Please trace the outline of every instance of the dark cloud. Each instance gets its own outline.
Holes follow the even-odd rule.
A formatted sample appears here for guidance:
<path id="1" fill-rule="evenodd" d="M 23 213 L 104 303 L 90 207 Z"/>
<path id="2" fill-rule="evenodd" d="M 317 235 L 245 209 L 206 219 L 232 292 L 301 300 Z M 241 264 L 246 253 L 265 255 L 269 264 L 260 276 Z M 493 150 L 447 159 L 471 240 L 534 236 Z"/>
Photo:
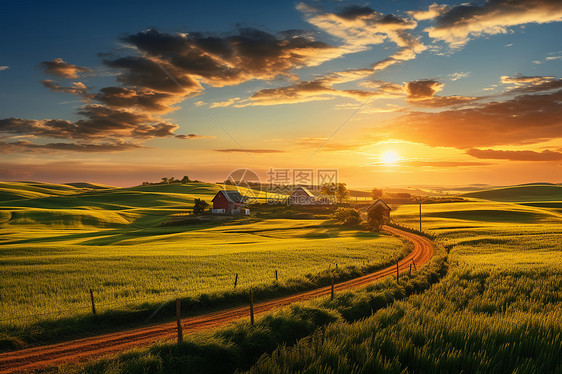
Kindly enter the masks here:
<path id="1" fill-rule="evenodd" d="M 88 118 L 74 122 L 56 119 L 36 120 L 14 118 L 0 119 L 0 133 L 20 135 L 32 135 L 42 137 L 66 139 L 84 139 L 121 138 L 130 138 L 145 139 L 155 137 L 162 137 L 173 136 L 175 131 L 179 126 L 175 124 L 164 122 L 157 122 L 158 118 L 153 118 L 146 114 L 113 109 L 105 106 L 97 105 L 85 105 L 78 113 Z"/>
<path id="2" fill-rule="evenodd" d="M 354 20 L 361 17 L 369 16 L 375 12 L 372 8 L 352 5 L 346 7 L 336 14 L 338 16 L 347 20 Z"/>
<path id="3" fill-rule="evenodd" d="M 120 69 L 120 73 L 117 77 L 117 80 L 127 86 L 135 88 L 147 89 L 184 96 L 188 93 L 200 91 L 202 88 L 198 82 L 190 76 L 168 64 L 161 62 L 154 61 L 148 58 L 137 56 L 128 56 L 110 60 L 104 60 L 104 64 L 112 68 Z M 175 81 L 168 76 L 165 71 L 169 72 L 175 79 Z"/>
<path id="4" fill-rule="evenodd" d="M 188 139 L 186 140 L 195 139 L 212 138 L 216 138 L 213 136 L 206 136 L 194 134 L 192 133 L 193 134 L 181 135 L 177 135 L 174 137 L 181 139 Z"/>
<path id="5" fill-rule="evenodd" d="M 44 61 L 40 64 L 46 73 L 58 76 L 64 78 L 69 78 L 73 79 L 77 78 L 82 74 L 92 74 L 93 70 L 89 68 L 75 65 L 67 63 L 61 58 L 57 58 L 51 61 Z"/>
<path id="6" fill-rule="evenodd" d="M 179 108 L 171 106 L 184 99 L 182 95 L 178 96 L 173 94 L 142 89 L 137 90 L 124 87 L 119 87 L 111 86 L 100 89 L 98 93 L 92 98 L 104 104 L 112 107 L 131 108 L 137 108 L 144 111 L 154 113 L 168 113 Z"/>
<path id="7" fill-rule="evenodd" d="M 500 159 L 514 161 L 562 161 L 562 152 L 546 150 L 539 152 L 528 150 L 519 151 L 505 150 L 479 149 L 472 148 L 468 150 L 466 153 L 471 156 L 481 159 Z"/>
<path id="8" fill-rule="evenodd" d="M 274 153 L 285 153 L 285 151 L 272 149 L 218 149 L 214 151 L 226 153 L 255 153 L 259 154 Z"/>
<path id="9" fill-rule="evenodd" d="M 466 149 L 477 147 L 516 144 L 529 144 L 562 137 L 562 90 L 553 93 L 521 95 L 503 102 L 491 102 L 467 109 L 448 110 L 434 113 L 413 112 L 395 119 L 391 125 L 376 130 L 379 137 L 398 139 L 421 143 L 433 146 L 445 146 Z"/>
<path id="10" fill-rule="evenodd" d="M 431 98 L 438 92 L 441 91 L 444 85 L 443 83 L 432 80 L 418 80 L 416 81 L 410 81 L 405 84 L 405 88 L 408 99 L 415 100 L 419 100 Z"/>
<path id="11" fill-rule="evenodd" d="M 312 39 L 308 36 L 296 35 L 287 36 L 281 33 L 281 37 L 252 28 L 239 28 L 238 34 L 224 37 L 211 36 L 198 33 L 182 34 L 178 33 L 174 34 L 163 33 L 153 29 L 124 37 L 124 41 L 134 46 L 146 56 L 163 62 L 177 71 L 177 75 L 194 77 L 214 86 L 234 85 L 253 79 L 272 79 L 277 76 L 290 74 L 291 70 L 301 67 L 315 65 L 333 57 L 338 48 Z M 110 66 L 123 65 L 124 61 L 105 61 Z M 141 63 L 138 61 L 126 61 L 128 65 Z M 127 79 L 127 84 L 134 84 L 134 79 Z M 142 86 L 148 86 L 144 82 Z"/>
<path id="12" fill-rule="evenodd" d="M 20 140 L 15 142 L 0 142 L 0 153 L 27 152 L 58 152 L 62 151 L 81 152 L 91 153 L 100 152 L 114 152 L 125 151 L 142 148 L 146 148 L 136 144 L 134 144 L 123 142 L 95 144 L 87 143 L 58 143 L 38 144 L 27 141 Z"/>

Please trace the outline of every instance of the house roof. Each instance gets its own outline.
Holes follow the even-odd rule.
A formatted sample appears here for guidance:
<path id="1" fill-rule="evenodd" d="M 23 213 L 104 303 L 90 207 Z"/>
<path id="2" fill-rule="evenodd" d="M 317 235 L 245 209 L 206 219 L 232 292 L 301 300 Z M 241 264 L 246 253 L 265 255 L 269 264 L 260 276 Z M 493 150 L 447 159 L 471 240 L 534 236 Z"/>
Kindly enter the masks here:
<path id="1" fill-rule="evenodd" d="M 384 208 L 388 210 L 392 210 L 382 199 L 378 199 L 372 203 L 367 209 L 368 210 L 369 210 L 380 204 L 382 204 Z"/>
<path id="2" fill-rule="evenodd" d="M 307 188 L 303 187 L 298 187 L 291 195 L 291 196 L 297 192 L 297 191 L 301 190 L 305 192 L 309 197 L 314 198 L 315 196 L 314 194 L 310 192 Z"/>
<path id="3" fill-rule="evenodd" d="M 228 202 L 233 203 L 245 203 L 245 199 L 238 191 L 234 190 L 221 190 L 215 196 L 212 201 L 214 201 L 217 196 L 221 193 L 224 195 Z"/>

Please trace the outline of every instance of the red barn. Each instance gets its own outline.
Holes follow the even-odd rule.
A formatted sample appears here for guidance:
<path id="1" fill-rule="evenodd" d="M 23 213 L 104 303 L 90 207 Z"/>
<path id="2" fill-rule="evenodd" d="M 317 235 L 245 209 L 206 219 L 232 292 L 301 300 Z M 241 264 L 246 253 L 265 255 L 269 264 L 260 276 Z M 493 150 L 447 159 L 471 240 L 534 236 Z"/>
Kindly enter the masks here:
<path id="1" fill-rule="evenodd" d="M 233 191 L 220 190 L 215 196 L 212 200 L 213 204 L 212 213 L 219 214 L 229 214 L 233 215 L 238 214 L 249 214 L 249 209 L 245 209 L 245 200 L 243 196 L 237 191 L 231 190 Z"/>

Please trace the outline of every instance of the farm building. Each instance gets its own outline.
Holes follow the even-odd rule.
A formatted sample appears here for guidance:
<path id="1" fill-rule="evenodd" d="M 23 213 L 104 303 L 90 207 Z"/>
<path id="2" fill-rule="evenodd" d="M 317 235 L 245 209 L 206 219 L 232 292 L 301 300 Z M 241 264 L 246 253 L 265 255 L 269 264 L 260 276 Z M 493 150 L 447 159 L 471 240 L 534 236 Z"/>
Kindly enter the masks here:
<path id="1" fill-rule="evenodd" d="M 366 210 L 369 211 L 372 209 L 376 208 L 377 206 L 381 206 L 383 210 L 385 216 L 387 220 L 390 220 L 390 213 L 392 209 L 381 199 L 378 199 L 372 203 Z"/>
<path id="2" fill-rule="evenodd" d="M 289 204 L 294 205 L 313 205 L 317 203 L 315 195 L 310 192 L 307 188 L 303 187 L 299 187 L 289 196 L 288 200 Z"/>
<path id="3" fill-rule="evenodd" d="M 221 190 L 216 194 L 212 200 L 213 205 L 212 212 L 214 214 L 224 214 L 235 215 L 242 214 L 249 215 L 250 212 L 249 209 L 245 208 L 245 198 L 237 191 L 232 190 L 232 191 Z"/>

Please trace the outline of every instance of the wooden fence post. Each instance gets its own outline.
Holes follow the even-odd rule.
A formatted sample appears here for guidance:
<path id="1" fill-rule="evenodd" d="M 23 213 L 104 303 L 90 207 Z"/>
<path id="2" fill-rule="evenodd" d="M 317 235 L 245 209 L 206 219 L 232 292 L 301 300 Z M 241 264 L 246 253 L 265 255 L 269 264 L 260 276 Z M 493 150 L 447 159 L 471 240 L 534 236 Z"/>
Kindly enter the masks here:
<path id="1" fill-rule="evenodd" d="M 254 326 L 255 323 L 254 318 L 254 311 L 253 292 L 254 291 L 250 290 L 250 321 L 252 326 Z"/>
<path id="2" fill-rule="evenodd" d="M 181 320 L 181 302 L 179 298 L 177 298 L 176 301 L 176 314 L 177 324 L 178 344 L 183 342 L 183 338 Z"/>
<path id="3" fill-rule="evenodd" d="M 410 264 L 409 269 L 409 275 L 411 278 L 412 272 L 412 264 Z"/>
<path id="4" fill-rule="evenodd" d="M 235 276 L 234 284 L 234 288 L 236 288 L 238 279 L 238 273 L 236 273 Z"/>
<path id="5" fill-rule="evenodd" d="M 93 315 L 96 315 L 96 311 L 95 307 L 93 291 L 92 289 L 89 290 L 90 294 L 91 300 L 92 311 Z"/>
<path id="6" fill-rule="evenodd" d="M 396 277 L 398 283 L 399 281 L 399 265 L 397 260 L 396 265 Z"/>
<path id="7" fill-rule="evenodd" d="M 331 282 L 331 300 L 335 299 L 334 298 L 334 278 L 332 275 Z"/>

